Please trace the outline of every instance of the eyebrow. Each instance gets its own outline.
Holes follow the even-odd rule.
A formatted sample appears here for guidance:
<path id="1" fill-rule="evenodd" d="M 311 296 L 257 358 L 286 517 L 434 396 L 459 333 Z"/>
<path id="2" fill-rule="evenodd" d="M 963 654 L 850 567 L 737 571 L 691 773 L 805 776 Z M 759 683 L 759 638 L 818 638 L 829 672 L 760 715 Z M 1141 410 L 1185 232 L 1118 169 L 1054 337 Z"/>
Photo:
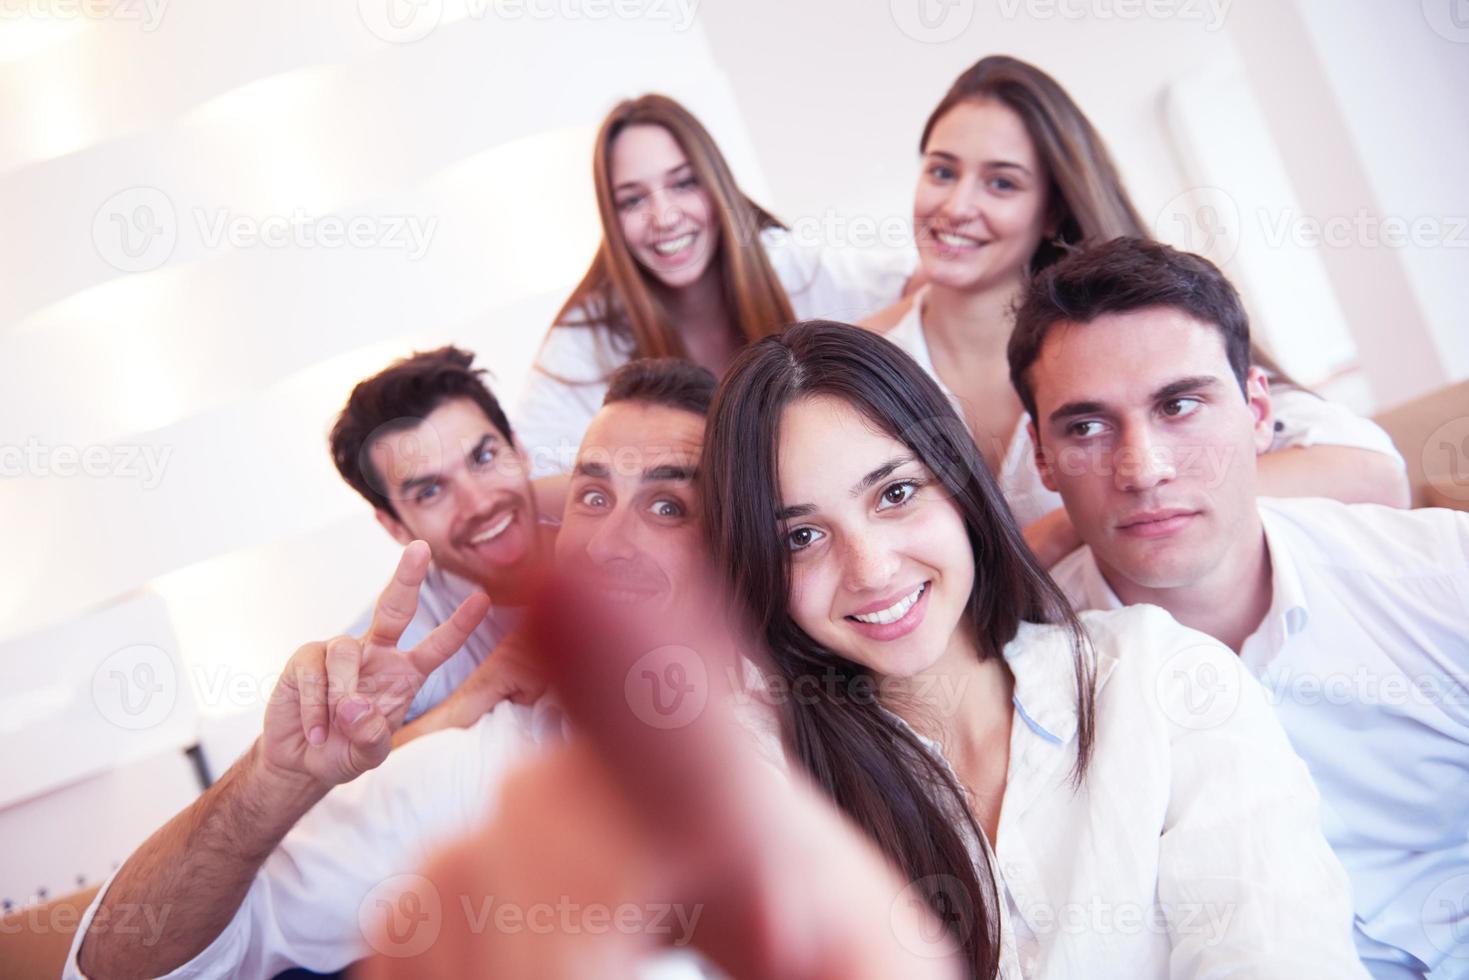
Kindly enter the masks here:
<path id="1" fill-rule="evenodd" d="M 991 169 L 1011 169 L 1019 171 L 1027 175 L 1031 174 L 1030 169 L 1017 162 L 1001 160 L 983 161 L 982 166 Z M 941 150 L 930 150 L 927 155 L 931 157 L 937 157 L 948 161 L 961 162 L 957 155 Z"/>
<path id="2" fill-rule="evenodd" d="M 915 461 L 915 456 L 908 454 L 890 459 L 864 476 L 849 492 L 851 497 L 856 498 L 901 467 Z M 792 518 L 806 516 L 818 510 L 813 504 L 800 504 L 780 509 L 777 515 L 779 520 L 788 520 Z"/>
<path id="3" fill-rule="evenodd" d="M 664 465 L 649 468 L 643 471 L 640 478 L 642 482 L 692 482 L 698 471 L 693 466 L 674 465 Z M 610 479 L 611 473 L 608 467 L 601 462 L 585 461 L 576 463 L 575 475 L 596 479 Z"/>
<path id="4" fill-rule="evenodd" d="M 668 170 L 663 175 L 663 179 L 668 179 L 684 170 L 692 170 L 692 163 L 687 161 Z M 641 181 L 625 181 L 614 186 L 614 193 L 623 190 L 641 188 L 645 184 Z"/>
<path id="5" fill-rule="evenodd" d="M 1213 389 L 1219 387 L 1219 380 L 1212 376 L 1205 375 L 1182 378 L 1172 381 L 1155 390 L 1149 397 L 1150 402 L 1165 401 L 1187 393 Z M 1104 403 L 1095 401 L 1077 401 L 1062 405 L 1050 414 L 1047 421 L 1054 423 L 1079 416 L 1104 413 L 1109 409 Z"/>

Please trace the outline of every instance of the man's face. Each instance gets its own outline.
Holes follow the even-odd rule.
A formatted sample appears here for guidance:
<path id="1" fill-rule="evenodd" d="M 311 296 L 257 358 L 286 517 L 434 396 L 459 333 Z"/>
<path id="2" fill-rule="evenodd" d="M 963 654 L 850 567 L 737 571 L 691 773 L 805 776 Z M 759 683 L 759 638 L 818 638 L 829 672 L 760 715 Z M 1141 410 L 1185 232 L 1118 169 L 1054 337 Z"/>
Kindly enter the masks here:
<path id="1" fill-rule="evenodd" d="M 570 482 L 565 512 L 556 544 L 557 562 L 586 569 L 613 599 L 655 612 L 674 608 L 682 586 L 694 580 L 699 563 L 701 516 L 693 483 L 703 441 L 704 418 L 680 409 L 634 402 L 619 402 L 602 408 L 592 422 L 581 445 Z"/>
<path id="2" fill-rule="evenodd" d="M 1073 524 L 1109 576 L 1154 589 L 1188 587 L 1215 569 L 1255 522 L 1255 454 L 1268 448 L 1272 435 L 1268 390 L 1263 374 L 1252 367 L 1245 397 L 1229 364 L 1220 331 L 1168 306 L 1102 316 L 1088 324 L 1060 324 L 1052 329 L 1028 375 L 1036 402 L 1035 440 L 1038 463 L 1045 485 L 1060 493 Z"/>
<path id="3" fill-rule="evenodd" d="M 538 555 L 537 512 L 523 452 L 511 444 L 474 401 L 460 397 L 443 403 L 417 425 L 385 432 L 371 440 L 366 448 L 381 490 L 393 503 L 397 516 L 378 510 L 378 520 L 403 545 L 417 538 L 428 542 L 436 564 L 492 592 L 514 587 L 534 565 Z"/>

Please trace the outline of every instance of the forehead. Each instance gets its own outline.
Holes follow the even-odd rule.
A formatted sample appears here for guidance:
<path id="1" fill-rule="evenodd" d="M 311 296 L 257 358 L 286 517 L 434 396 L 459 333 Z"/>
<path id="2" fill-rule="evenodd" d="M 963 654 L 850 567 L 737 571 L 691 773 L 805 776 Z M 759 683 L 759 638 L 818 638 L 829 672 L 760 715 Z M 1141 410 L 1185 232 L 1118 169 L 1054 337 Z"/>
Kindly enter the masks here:
<path id="1" fill-rule="evenodd" d="M 848 498 L 850 489 L 877 466 L 896 456 L 910 454 L 910 450 L 901 442 L 882 430 L 847 401 L 829 396 L 815 396 L 794 402 L 783 411 L 780 428 L 778 459 L 778 478 L 782 502 L 789 505 Z"/>
<path id="2" fill-rule="evenodd" d="M 926 152 L 942 151 L 965 159 L 982 160 L 1002 160 L 1019 163 L 1034 170 L 1038 162 L 1038 154 L 1025 125 L 1017 113 L 999 101 L 986 99 L 962 101 L 942 116 L 931 132 Z"/>
<path id="3" fill-rule="evenodd" d="M 642 471 L 659 466 L 696 466 L 702 449 L 705 420 L 696 414 L 673 407 L 635 402 L 619 402 L 602 408 L 590 423 L 578 453 L 577 463 L 598 463 L 610 468 L 615 478 L 639 479 Z"/>
<path id="4" fill-rule="evenodd" d="M 469 451 L 485 434 L 492 434 L 503 440 L 504 436 L 476 402 L 467 398 L 456 398 L 442 403 L 417 424 L 388 432 L 374 438 L 369 449 L 373 456 L 410 457 L 427 465 L 435 465 L 444 458 L 457 456 Z"/>
<path id="5" fill-rule="evenodd" d="M 1168 381 L 1182 376 L 1205 375 L 1227 377 L 1232 375 L 1221 330 L 1173 307 L 1154 307 L 1123 313 L 1107 314 L 1085 324 L 1059 323 L 1051 328 L 1028 375 L 1038 406 L 1054 405 L 1079 399 L 1129 401 L 1144 398 Z"/>
<path id="6" fill-rule="evenodd" d="M 653 181 L 662 177 L 666 172 L 687 162 L 687 156 L 669 131 L 660 125 L 638 124 L 624 128 L 613 141 L 610 150 L 610 167 L 613 184 Z"/>

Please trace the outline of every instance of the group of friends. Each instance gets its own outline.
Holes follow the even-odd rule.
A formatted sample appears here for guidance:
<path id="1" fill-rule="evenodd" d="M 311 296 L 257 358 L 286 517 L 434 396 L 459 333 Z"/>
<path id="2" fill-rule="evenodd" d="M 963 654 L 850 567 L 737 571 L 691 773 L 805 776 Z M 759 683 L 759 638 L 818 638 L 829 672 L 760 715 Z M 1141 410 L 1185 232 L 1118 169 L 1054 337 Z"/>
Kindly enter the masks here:
<path id="1" fill-rule="evenodd" d="M 67 976 L 269 977 L 294 967 L 335 972 L 375 952 L 367 976 L 759 975 L 810 976 L 1449 978 L 1469 975 L 1469 515 L 1410 508 L 1403 459 L 1380 428 L 1298 385 L 1253 343 L 1242 298 L 1213 263 L 1150 239 L 1099 136 L 1068 94 L 1040 69 L 1008 57 L 987 57 L 960 75 L 923 126 L 914 216 L 917 267 L 806 247 L 738 188 L 715 142 L 687 109 L 658 94 L 619 104 L 600 128 L 593 159 L 603 245 L 548 333 L 519 403 L 506 412 L 468 352 L 451 346 L 401 359 L 355 387 L 329 437 L 334 464 L 404 551 L 391 581 L 356 628 L 293 653 L 270 700 L 260 738 L 212 787 L 141 846 L 101 889 L 74 939 Z M 477 927 L 461 898 L 473 893 L 532 908 L 671 906 L 687 930 Z M 150 941 L 108 924 L 138 906 L 168 909 L 167 929 Z M 415 946 L 385 917 L 433 918 L 433 937 Z"/>

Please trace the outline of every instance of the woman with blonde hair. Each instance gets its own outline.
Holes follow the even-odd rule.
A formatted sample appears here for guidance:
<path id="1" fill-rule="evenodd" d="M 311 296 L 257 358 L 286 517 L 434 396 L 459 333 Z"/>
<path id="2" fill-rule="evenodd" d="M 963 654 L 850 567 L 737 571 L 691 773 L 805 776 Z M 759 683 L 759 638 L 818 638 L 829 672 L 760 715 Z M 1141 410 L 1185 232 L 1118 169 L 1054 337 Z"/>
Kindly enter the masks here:
<path id="1" fill-rule="evenodd" d="M 1080 545 L 1058 496 L 1042 486 L 1022 407 L 1009 382 L 1006 352 L 1015 302 L 1027 278 L 1071 250 L 1122 236 L 1153 238 L 1142 221 L 1098 132 L 1062 87 L 1039 68 L 1008 56 L 986 57 L 960 75 L 926 121 L 920 141 L 923 164 L 915 194 L 914 227 L 925 287 L 861 324 L 878 331 L 913 357 L 954 400 L 1034 551 L 1047 567 Z M 1259 466 L 1263 493 L 1276 496 L 1326 496 L 1348 501 L 1407 505 L 1407 484 L 1402 460 L 1388 436 L 1372 423 L 1295 385 L 1256 347 L 1252 356 L 1283 389 L 1274 394 L 1277 440 Z"/>
<path id="2" fill-rule="evenodd" d="M 566 470 L 589 420 L 599 407 L 611 371 L 635 357 L 683 357 L 719 374 L 745 344 L 777 332 L 795 320 L 817 316 L 862 317 L 899 298 L 912 268 L 893 255 L 886 265 L 855 254 L 801 244 L 774 216 L 742 192 L 712 136 L 686 108 L 667 96 L 652 94 L 618 104 L 605 119 L 595 141 L 593 174 L 604 237 L 590 268 L 561 309 L 541 349 L 514 419 L 536 475 Z"/>

